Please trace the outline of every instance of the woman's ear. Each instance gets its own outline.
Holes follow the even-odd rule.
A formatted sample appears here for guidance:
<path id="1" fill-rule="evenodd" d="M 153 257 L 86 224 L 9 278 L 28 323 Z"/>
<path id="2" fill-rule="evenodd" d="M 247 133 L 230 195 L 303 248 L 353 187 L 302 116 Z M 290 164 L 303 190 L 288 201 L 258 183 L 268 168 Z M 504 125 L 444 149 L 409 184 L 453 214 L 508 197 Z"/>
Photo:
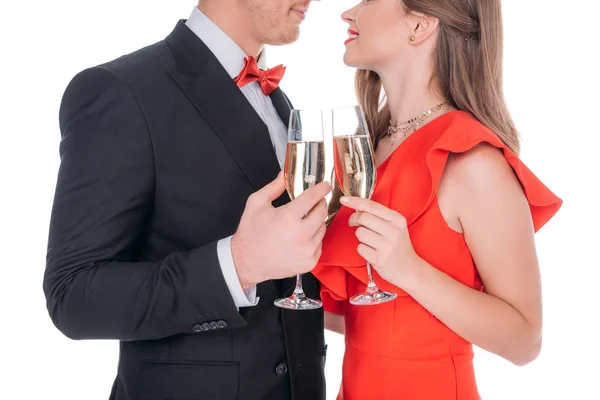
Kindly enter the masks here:
<path id="1" fill-rule="evenodd" d="M 408 15 L 407 15 L 409 26 L 411 29 L 409 40 L 411 44 L 419 44 L 424 42 L 436 32 L 439 26 L 439 20 L 436 18 L 422 13 L 412 12 Z"/>

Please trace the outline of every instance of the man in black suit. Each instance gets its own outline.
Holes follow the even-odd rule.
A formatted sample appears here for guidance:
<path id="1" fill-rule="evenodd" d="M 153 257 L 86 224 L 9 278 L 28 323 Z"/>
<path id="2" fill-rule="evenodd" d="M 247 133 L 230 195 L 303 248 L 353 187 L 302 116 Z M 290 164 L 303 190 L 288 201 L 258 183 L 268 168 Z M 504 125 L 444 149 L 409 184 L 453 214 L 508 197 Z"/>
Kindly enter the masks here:
<path id="1" fill-rule="evenodd" d="M 324 367 L 325 351 L 322 311 L 288 311 L 273 306 L 274 300 L 292 293 L 296 274 L 311 271 L 318 259 L 325 230 L 327 183 L 314 186 L 290 203 L 280 171 L 285 156 L 286 130 L 291 106 L 277 84 L 283 69 L 266 70 L 263 44 L 283 44 L 295 41 L 310 0 L 201 0 L 188 20 L 179 22 L 167 39 L 110 62 L 81 72 L 69 83 L 60 106 L 61 161 L 52 213 L 44 287 L 50 316 L 59 330 L 72 339 L 117 339 L 121 341 L 119 367 L 110 398 L 115 400 L 170 399 L 310 400 L 325 399 Z M 303 280 L 307 296 L 318 297 L 318 282 L 308 273 Z"/>

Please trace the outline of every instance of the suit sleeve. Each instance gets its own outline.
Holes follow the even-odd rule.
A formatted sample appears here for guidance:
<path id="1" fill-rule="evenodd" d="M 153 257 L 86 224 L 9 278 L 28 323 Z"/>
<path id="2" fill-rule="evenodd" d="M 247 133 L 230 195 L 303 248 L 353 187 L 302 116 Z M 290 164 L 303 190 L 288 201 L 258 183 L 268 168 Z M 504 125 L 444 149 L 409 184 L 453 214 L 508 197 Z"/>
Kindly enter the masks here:
<path id="1" fill-rule="evenodd" d="M 81 72 L 69 84 L 62 100 L 59 117 L 61 133 L 60 154 L 61 159 L 51 217 L 48 248 L 43 286 L 49 313 L 55 325 L 67 336 L 74 339 L 104 339 L 137 340 L 157 339 L 181 333 L 203 332 L 213 329 L 230 329 L 245 326 L 246 322 L 236 309 L 220 269 L 216 242 L 189 251 L 174 253 L 157 262 L 136 262 L 138 251 L 152 216 L 155 185 L 153 147 L 144 115 L 133 93 L 112 71 L 101 66 Z M 219 322 L 208 327 L 210 321 Z"/>

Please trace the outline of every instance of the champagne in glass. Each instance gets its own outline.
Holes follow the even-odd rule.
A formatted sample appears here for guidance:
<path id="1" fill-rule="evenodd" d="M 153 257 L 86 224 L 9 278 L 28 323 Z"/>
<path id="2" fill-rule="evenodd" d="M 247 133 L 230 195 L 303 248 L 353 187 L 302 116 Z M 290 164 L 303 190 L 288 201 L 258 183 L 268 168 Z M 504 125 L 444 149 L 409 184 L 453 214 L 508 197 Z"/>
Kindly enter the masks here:
<path id="1" fill-rule="evenodd" d="M 334 165 L 336 182 L 346 196 L 360 197 L 367 199 L 371 197 L 376 181 L 376 169 L 374 159 L 374 152 L 363 112 L 359 106 L 333 110 L 332 115 L 334 146 Z M 354 305 L 374 305 L 394 300 L 398 295 L 393 292 L 384 292 L 378 288 L 373 278 L 371 266 L 367 261 L 368 285 L 365 293 L 352 297 L 349 302 Z"/>
<path id="2" fill-rule="evenodd" d="M 323 181 L 325 173 L 324 146 L 324 141 L 310 141 L 306 142 L 300 141 L 290 141 L 287 145 L 287 150 L 284 171 L 287 191 L 291 199 L 295 199 L 305 190 Z"/>
<path id="3" fill-rule="evenodd" d="M 347 136 L 334 136 L 334 153 L 337 160 L 336 181 L 344 193 L 349 196 L 365 198 L 370 198 L 376 181 L 376 171 L 374 165 L 369 137 L 365 135 L 351 135 Z"/>
<path id="4" fill-rule="evenodd" d="M 292 110 L 288 132 L 288 140 L 284 173 L 287 192 L 292 200 L 311 187 L 323 181 L 325 173 L 325 158 L 323 134 L 323 120 L 321 111 Z M 298 274 L 296 280 L 296 288 L 290 297 L 275 300 L 275 305 L 282 308 L 294 310 L 310 310 L 322 307 L 322 303 L 318 300 L 307 298 L 302 288 L 302 275 Z"/>

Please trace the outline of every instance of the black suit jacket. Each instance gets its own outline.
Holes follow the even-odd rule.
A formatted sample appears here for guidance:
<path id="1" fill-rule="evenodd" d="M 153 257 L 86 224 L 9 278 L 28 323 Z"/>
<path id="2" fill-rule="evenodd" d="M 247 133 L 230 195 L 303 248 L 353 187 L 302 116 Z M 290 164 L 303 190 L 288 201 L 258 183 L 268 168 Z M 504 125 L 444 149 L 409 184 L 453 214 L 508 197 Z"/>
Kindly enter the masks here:
<path id="1" fill-rule="evenodd" d="M 163 41 L 77 75 L 67 87 L 60 109 L 61 161 L 52 213 L 44 287 L 49 313 L 56 326 L 72 339 L 117 339 L 121 341 L 118 373 L 110 398 L 115 400 L 160 399 L 296 399 L 325 399 L 323 366 L 325 353 L 322 311 L 283 311 L 273 306 L 273 299 L 292 293 L 294 280 L 270 281 L 258 285 L 259 306 L 237 310 L 221 273 L 216 247 L 217 241 L 235 232 L 249 195 L 274 179 L 280 169 L 266 126 L 208 48 L 180 21 L 172 33 Z M 287 124 L 291 106 L 279 88 L 270 96 L 283 121 Z M 304 275 L 305 289 L 310 296 L 318 297 L 318 284 L 312 275 Z M 275 205 L 290 201 L 286 194 Z"/>

